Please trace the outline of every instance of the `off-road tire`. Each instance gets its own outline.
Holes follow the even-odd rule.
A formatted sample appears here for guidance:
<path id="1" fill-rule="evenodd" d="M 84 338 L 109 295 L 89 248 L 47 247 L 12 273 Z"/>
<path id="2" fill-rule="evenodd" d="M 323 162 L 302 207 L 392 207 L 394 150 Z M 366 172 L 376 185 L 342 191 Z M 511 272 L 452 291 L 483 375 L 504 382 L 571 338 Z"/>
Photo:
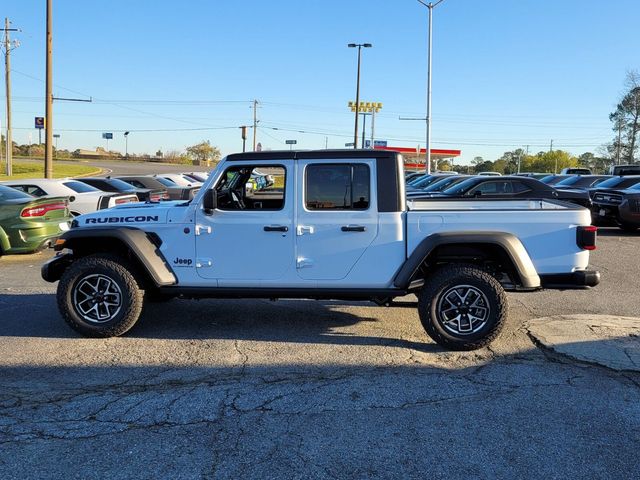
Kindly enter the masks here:
<path id="1" fill-rule="evenodd" d="M 425 285 L 419 294 L 418 310 L 421 323 L 429 336 L 437 343 L 447 349 L 463 351 L 474 350 L 487 346 L 498 336 L 505 324 L 508 314 L 508 302 L 504 290 L 498 281 L 488 273 L 472 265 L 462 265 L 450 264 L 442 267 L 425 280 Z M 441 306 L 445 300 L 444 295 L 449 295 L 457 285 L 464 291 L 463 286 L 467 286 L 473 292 L 481 292 L 481 303 L 486 303 L 488 308 L 485 323 L 476 330 L 468 333 L 459 333 L 453 332 L 445 326 Z"/>
<path id="2" fill-rule="evenodd" d="M 104 254 L 96 254 L 78 259 L 65 271 L 60 280 L 57 291 L 57 302 L 59 310 L 67 324 L 76 331 L 87 337 L 110 337 L 119 336 L 130 330 L 140 317 L 143 305 L 144 292 L 126 260 L 116 255 Z M 120 291 L 120 308 L 110 319 L 97 323 L 85 319 L 74 301 L 74 293 L 88 277 L 97 275 L 103 276 L 115 283 Z"/>

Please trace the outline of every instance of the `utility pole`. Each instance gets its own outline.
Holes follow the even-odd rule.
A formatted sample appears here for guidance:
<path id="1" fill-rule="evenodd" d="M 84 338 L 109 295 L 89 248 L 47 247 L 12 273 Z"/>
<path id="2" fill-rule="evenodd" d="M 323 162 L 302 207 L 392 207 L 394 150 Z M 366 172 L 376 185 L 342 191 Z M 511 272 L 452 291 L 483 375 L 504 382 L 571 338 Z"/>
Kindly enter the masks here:
<path id="1" fill-rule="evenodd" d="M 10 61 L 10 53 L 12 49 L 17 47 L 18 43 L 11 44 L 9 32 L 12 31 L 19 31 L 16 29 L 9 28 L 10 23 L 8 18 L 5 18 L 4 37 L 5 63 L 5 75 L 6 97 L 6 114 L 7 118 L 6 135 L 6 165 L 5 172 L 7 176 L 12 175 L 12 149 L 11 100 Z"/>
<path id="2" fill-rule="evenodd" d="M 257 106 L 259 102 L 255 99 L 253 101 L 253 151 L 256 151 L 257 143 L 257 122 L 258 124 L 257 115 Z"/>
<path id="3" fill-rule="evenodd" d="M 52 0 L 47 0 L 46 23 L 46 94 L 45 123 L 46 132 L 45 141 L 45 178 L 49 179 L 53 177 L 53 95 L 52 90 L 53 86 L 52 57 Z"/>

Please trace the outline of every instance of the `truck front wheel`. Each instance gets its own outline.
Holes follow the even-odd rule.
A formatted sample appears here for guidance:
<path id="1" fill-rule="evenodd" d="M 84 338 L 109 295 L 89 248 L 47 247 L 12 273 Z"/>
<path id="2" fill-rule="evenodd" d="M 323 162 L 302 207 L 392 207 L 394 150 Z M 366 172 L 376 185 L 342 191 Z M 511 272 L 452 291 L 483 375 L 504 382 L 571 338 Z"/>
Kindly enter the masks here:
<path id="1" fill-rule="evenodd" d="M 501 285 L 493 276 L 474 266 L 453 264 L 444 266 L 426 280 L 425 285 L 419 295 L 418 309 L 421 322 L 427 333 L 436 343 L 450 350 L 472 350 L 484 347 L 493 341 L 501 331 L 507 318 L 508 306 L 506 295 Z"/>
<path id="2" fill-rule="evenodd" d="M 130 330 L 137 321 L 142 311 L 144 293 L 125 260 L 113 255 L 95 255 L 78 259 L 64 272 L 58 286 L 57 293 L 58 308 L 64 319 L 73 329 L 88 337 L 106 337 L 119 336 Z"/>

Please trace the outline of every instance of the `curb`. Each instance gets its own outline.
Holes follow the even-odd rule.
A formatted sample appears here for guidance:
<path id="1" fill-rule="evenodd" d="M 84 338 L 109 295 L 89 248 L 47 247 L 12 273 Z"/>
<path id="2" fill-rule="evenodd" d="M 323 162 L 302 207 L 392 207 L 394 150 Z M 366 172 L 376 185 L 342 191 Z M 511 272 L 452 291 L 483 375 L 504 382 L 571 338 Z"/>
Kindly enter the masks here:
<path id="1" fill-rule="evenodd" d="M 635 372 L 640 373 L 640 318 L 609 315 L 564 315 L 534 319 L 528 322 L 527 327 L 528 335 L 536 346 L 563 356 L 588 364 L 596 364 L 620 372 Z"/>

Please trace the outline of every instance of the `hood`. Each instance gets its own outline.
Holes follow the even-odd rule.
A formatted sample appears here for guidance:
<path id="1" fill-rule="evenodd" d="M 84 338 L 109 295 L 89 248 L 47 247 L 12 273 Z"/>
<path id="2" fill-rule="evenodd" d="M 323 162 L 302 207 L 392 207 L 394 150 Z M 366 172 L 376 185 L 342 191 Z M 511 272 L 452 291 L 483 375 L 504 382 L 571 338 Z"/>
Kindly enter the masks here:
<path id="1" fill-rule="evenodd" d="M 134 203 L 124 204 L 111 208 L 79 216 L 73 222 L 73 227 L 112 226 L 134 226 L 139 227 L 143 225 L 159 224 L 163 224 L 167 223 L 168 212 L 175 207 L 185 203 L 178 201 L 166 201 L 159 203 Z"/>

